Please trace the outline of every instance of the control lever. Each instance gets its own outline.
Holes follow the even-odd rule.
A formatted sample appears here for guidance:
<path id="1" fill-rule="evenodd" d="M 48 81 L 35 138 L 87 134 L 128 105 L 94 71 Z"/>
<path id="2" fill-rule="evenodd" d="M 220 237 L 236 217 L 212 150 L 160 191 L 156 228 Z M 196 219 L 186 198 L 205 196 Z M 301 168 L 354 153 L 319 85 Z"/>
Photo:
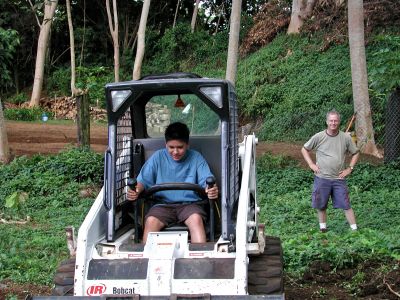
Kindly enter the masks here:
<path id="1" fill-rule="evenodd" d="M 127 183 L 128 187 L 133 190 L 136 190 L 137 180 L 134 178 L 128 178 Z"/>
<path id="2" fill-rule="evenodd" d="M 214 176 L 209 176 L 208 178 L 207 176 L 206 183 L 207 187 L 210 188 L 214 187 L 215 183 L 216 185 L 216 180 Z"/>

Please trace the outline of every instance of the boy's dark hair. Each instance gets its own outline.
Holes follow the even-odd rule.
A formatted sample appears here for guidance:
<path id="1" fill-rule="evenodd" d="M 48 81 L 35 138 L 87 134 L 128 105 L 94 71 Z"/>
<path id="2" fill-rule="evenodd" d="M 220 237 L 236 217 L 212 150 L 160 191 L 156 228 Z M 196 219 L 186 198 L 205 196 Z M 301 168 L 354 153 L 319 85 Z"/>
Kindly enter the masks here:
<path id="1" fill-rule="evenodd" d="M 174 122 L 176 123 L 172 123 L 166 128 L 165 135 L 165 141 L 167 142 L 171 140 L 179 140 L 184 142 L 187 143 L 189 142 L 189 136 L 190 132 L 186 124 L 179 122 Z"/>

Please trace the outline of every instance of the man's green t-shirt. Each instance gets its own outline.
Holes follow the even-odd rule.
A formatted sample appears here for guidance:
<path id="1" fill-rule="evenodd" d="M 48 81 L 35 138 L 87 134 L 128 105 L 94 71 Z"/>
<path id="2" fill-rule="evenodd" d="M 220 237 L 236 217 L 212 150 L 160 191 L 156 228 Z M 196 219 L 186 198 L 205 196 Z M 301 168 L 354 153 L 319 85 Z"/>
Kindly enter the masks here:
<path id="1" fill-rule="evenodd" d="M 335 136 L 330 136 L 325 129 L 311 137 L 309 141 L 304 144 L 304 148 L 309 151 L 316 150 L 316 163 L 320 169 L 320 173 L 315 175 L 319 177 L 330 179 L 339 179 L 339 172 L 345 169 L 345 157 L 346 153 L 355 154 L 359 151 L 355 144 L 353 142 L 351 136 L 341 131 Z"/>

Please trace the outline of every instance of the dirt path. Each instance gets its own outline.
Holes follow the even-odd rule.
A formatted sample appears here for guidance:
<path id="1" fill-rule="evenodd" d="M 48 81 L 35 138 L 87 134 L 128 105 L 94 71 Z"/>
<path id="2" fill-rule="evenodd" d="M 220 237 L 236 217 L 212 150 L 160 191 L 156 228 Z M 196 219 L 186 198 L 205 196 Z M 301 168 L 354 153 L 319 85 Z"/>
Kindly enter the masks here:
<path id="1" fill-rule="evenodd" d="M 9 144 L 13 155 L 18 156 L 22 155 L 45 154 L 52 154 L 57 153 L 70 145 L 76 146 L 77 142 L 77 129 L 76 125 L 57 125 L 46 123 L 15 122 L 11 121 L 7 121 L 6 125 Z M 97 152 L 104 152 L 107 144 L 107 128 L 106 126 L 91 124 L 91 134 L 90 136 L 91 148 Z"/>
<path id="2" fill-rule="evenodd" d="M 64 149 L 70 145 L 76 146 L 77 142 L 77 129 L 76 125 L 57 125 L 46 123 L 37 123 L 23 122 L 7 121 L 6 124 L 9 143 L 13 155 L 17 156 L 39 154 L 54 154 Z M 275 155 L 286 155 L 298 161 L 305 168 L 305 164 L 300 151 L 303 143 L 271 142 L 260 142 L 257 146 L 257 157 L 265 153 L 269 152 Z M 90 138 L 91 144 L 91 148 L 95 151 L 101 153 L 105 151 L 107 144 L 107 128 L 105 125 L 91 124 L 91 134 Z M 382 163 L 383 161 L 372 156 L 362 155 L 360 161 L 369 162 L 376 164 Z"/>

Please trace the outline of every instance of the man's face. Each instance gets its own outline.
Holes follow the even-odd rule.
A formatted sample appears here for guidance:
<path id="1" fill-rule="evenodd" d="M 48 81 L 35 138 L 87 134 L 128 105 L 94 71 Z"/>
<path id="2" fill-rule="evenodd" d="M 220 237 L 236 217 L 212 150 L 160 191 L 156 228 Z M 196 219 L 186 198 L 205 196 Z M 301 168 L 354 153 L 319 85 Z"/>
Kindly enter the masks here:
<path id="1" fill-rule="evenodd" d="M 339 130 L 340 120 L 338 115 L 336 114 L 329 114 L 326 122 L 329 130 L 335 132 Z"/>
<path id="2" fill-rule="evenodd" d="M 189 145 L 183 141 L 179 140 L 171 140 L 166 143 L 166 147 L 168 152 L 173 159 L 173 160 L 178 161 L 182 159 L 186 153 L 187 149 L 188 149 Z"/>

